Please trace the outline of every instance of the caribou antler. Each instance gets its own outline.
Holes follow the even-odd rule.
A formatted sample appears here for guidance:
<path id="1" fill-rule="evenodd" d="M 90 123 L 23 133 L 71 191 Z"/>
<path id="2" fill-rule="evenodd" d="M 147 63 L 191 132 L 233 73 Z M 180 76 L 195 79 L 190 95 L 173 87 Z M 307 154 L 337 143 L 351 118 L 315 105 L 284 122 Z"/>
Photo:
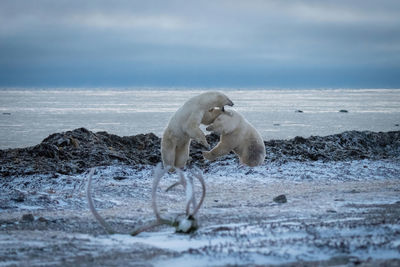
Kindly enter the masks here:
<path id="1" fill-rule="evenodd" d="M 153 211 L 156 217 L 157 221 L 161 221 L 161 217 L 157 206 L 157 189 L 160 181 L 163 175 L 165 174 L 168 167 L 167 167 L 164 169 L 162 169 L 161 164 L 160 162 L 155 168 L 154 170 L 154 174 L 152 190 L 152 203 Z"/>
<path id="2" fill-rule="evenodd" d="M 178 174 L 180 178 L 180 182 L 183 186 L 185 190 L 186 194 L 186 216 L 189 216 L 190 212 L 190 204 L 194 205 L 193 206 L 193 210 L 196 206 L 196 202 L 194 192 L 193 178 L 188 176 L 185 176 L 182 170 L 178 169 L 177 170 Z"/>
<path id="3" fill-rule="evenodd" d="M 91 211 L 95 218 L 99 223 L 106 231 L 108 234 L 112 234 L 116 233 L 105 221 L 100 215 L 97 211 L 94 206 L 94 203 L 91 194 L 91 185 L 92 179 L 94 172 L 94 168 L 92 168 L 89 173 L 89 176 L 87 185 L 86 190 L 86 194 L 89 206 L 90 211 Z M 135 234 L 148 230 L 152 228 L 163 224 L 164 223 L 162 219 L 159 217 L 158 209 L 154 208 L 156 216 L 157 217 L 161 219 L 157 219 L 157 221 L 145 226 L 139 228 L 132 233 L 133 236 L 134 234 L 133 233 L 138 232 Z M 159 180 L 164 174 L 166 172 L 162 173 L 159 171 L 163 171 L 159 168 L 156 168 L 154 177 L 158 177 L 158 182 L 155 178 L 154 183 L 156 181 L 158 185 Z M 156 206 L 153 203 L 153 208 Z M 152 195 L 155 195 L 154 191 Z"/>
<path id="4" fill-rule="evenodd" d="M 206 192 L 206 188 L 205 183 L 201 170 L 196 167 L 194 167 L 194 170 L 191 170 L 192 175 L 198 179 L 202 187 L 202 194 L 199 203 L 194 209 L 192 215 L 193 216 L 195 216 L 198 211 L 203 203 L 205 198 Z"/>
<path id="5" fill-rule="evenodd" d="M 201 171 L 197 168 L 191 171 L 191 176 L 186 176 L 181 169 L 176 169 L 180 180 L 169 187 L 165 190 L 168 191 L 172 188 L 182 183 L 186 193 L 186 214 L 184 218 L 177 218 L 173 219 L 163 218 L 160 214 L 157 203 L 157 189 L 162 176 L 166 173 L 167 167 L 163 171 L 160 164 L 158 164 L 155 169 L 154 174 L 154 178 L 152 192 L 152 204 L 154 213 L 156 217 L 156 221 L 149 225 L 141 227 L 132 232 L 131 235 L 136 235 L 142 232 L 150 229 L 157 226 L 165 224 L 175 227 L 177 232 L 185 233 L 189 233 L 194 231 L 198 228 L 197 221 L 195 217 L 203 202 L 205 197 L 206 191 L 205 182 L 203 177 Z M 196 206 L 194 185 L 193 181 L 193 177 L 197 178 L 201 184 L 202 188 L 202 193 L 200 201 Z M 190 205 L 194 206 L 193 207 L 193 212 L 190 212 Z"/>
<path id="6" fill-rule="evenodd" d="M 156 219 L 155 221 L 137 228 L 130 234 L 133 236 L 158 226 L 166 224 L 175 227 L 177 232 L 186 233 L 190 233 L 194 231 L 198 228 L 197 221 L 195 217 L 204 200 L 206 191 L 205 184 L 201 171 L 197 168 L 191 171 L 189 175 L 185 175 L 179 168 L 177 171 L 180 181 L 169 187 L 167 190 L 179 184 L 182 184 L 186 193 L 186 212 L 185 217 L 178 217 L 171 219 L 162 217 L 158 209 L 157 200 L 157 190 L 161 179 L 169 169 L 167 166 L 164 170 L 159 163 L 154 169 L 153 175 L 152 196 L 152 206 Z M 91 195 L 91 185 L 94 169 L 92 168 L 89 173 L 89 177 L 86 192 L 90 210 L 96 219 L 104 229 L 110 234 L 116 233 L 105 221 L 96 210 Z M 193 177 L 198 179 L 202 187 L 202 194 L 199 202 L 196 206 L 195 192 L 194 188 Z M 194 211 L 190 212 L 190 207 L 192 205 Z"/>
<path id="7" fill-rule="evenodd" d="M 190 214 L 190 203 L 193 203 L 193 210 L 192 217 L 193 215 L 194 217 L 200 208 L 204 200 L 206 192 L 206 188 L 204 179 L 201 170 L 194 166 L 194 170 L 191 170 L 191 176 L 186 177 L 180 169 L 177 169 L 178 173 L 180 177 L 180 181 L 176 182 L 170 186 L 165 190 L 167 192 L 176 186 L 181 185 L 183 186 L 185 190 L 187 195 L 187 199 L 186 214 Z M 196 206 L 196 202 L 195 198 L 193 182 L 193 176 L 197 178 L 199 181 L 202 187 L 202 193 L 199 205 Z M 190 188 L 188 189 L 186 184 L 190 184 Z M 186 181 L 189 179 L 189 182 Z M 190 198 L 192 198 L 191 200 L 190 202 Z"/>
<path id="8" fill-rule="evenodd" d="M 115 232 L 105 221 L 96 210 L 94 206 L 93 200 L 91 194 L 91 185 L 92 179 L 94 172 L 94 168 L 91 168 L 90 173 L 89 171 L 89 176 L 86 190 L 86 194 L 90 210 L 94 216 L 103 228 L 110 234 L 114 234 Z"/>

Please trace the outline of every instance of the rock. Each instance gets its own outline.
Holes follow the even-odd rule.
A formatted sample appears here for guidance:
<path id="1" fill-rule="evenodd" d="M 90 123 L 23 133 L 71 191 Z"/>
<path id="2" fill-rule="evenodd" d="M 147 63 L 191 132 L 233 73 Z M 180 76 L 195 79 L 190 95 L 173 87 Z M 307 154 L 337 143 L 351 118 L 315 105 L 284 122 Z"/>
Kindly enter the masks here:
<path id="1" fill-rule="evenodd" d="M 71 144 L 72 144 L 74 148 L 79 148 L 79 141 L 76 139 L 72 137 L 70 138 Z"/>
<path id="2" fill-rule="evenodd" d="M 395 131 L 383 133 L 377 133 L 366 131 L 361 132 L 355 131 L 349 131 L 343 133 L 322 137 L 316 136 L 312 136 L 308 138 L 299 137 L 289 140 L 275 140 L 265 141 L 266 151 L 266 160 L 271 162 L 278 161 L 282 162 L 291 161 L 312 161 L 316 160 L 331 161 L 350 160 L 369 159 L 396 158 L 400 156 L 400 131 Z"/>
<path id="3" fill-rule="evenodd" d="M 80 128 L 75 130 L 62 133 L 56 133 L 49 136 L 36 146 L 19 149 L 0 150 L 0 175 L 7 176 L 38 173 L 52 173 L 56 172 L 67 175 L 81 173 L 90 168 L 96 166 L 105 166 L 119 163 L 133 165 L 154 165 L 161 161 L 160 148 L 160 138 L 151 133 L 127 137 L 121 137 L 103 132 L 94 133 L 84 128 Z"/>
<path id="4" fill-rule="evenodd" d="M 280 204 L 284 203 L 287 203 L 287 199 L 285 195 L 283 194 L 278 196 L 277 196 L 273 198 L 273 201 L 277 203 L 282 203 Z"/>
<path id="5" fill-rule="evenodd" d="M 24 202 L 25 200 L 25 194 L 19 191 L 15 191 L 12 197 L 11 196 L 11 200 L 15 201 L 16 202 Z"/>
<path id="6" fill-rule="evenodd" d="M 65 137 L 61 137 L 63 138 L 59 138 L 56 142 L 56 145 L 59 147 L 64 147 L 69 145 L 70 143 L 70 139 Z"/>
<path id="7" fill-rule="evenodd" d="M 24 214 L 21 219 L 21 221 L 28 222 L 33 222 L 34 220 L 34 216 L 32 214 L 28 213 L 29 214 Z"/>
<path id="8" fill-rule="evenodd" d="M 212 232 L 218 232 L 231 231 L 232 229 L 231 227 L 225 226 L 220 226 L 212 230 Z"/>
<path id="9" fill-rule="evenodd" d="M 39 216 L 38 221 L 44 223 L 48 223 L 49 222 L 46 218 L 42 217 L 40 217 Z"/>
<path id="10" fill-rule="evenodd" d="M 113 179 L 118 181 L 128 179 L 128 177 L 124 176 L 116 176 L 114 177 L 113 178 Z"/>
<path id="11" fill-rule="evenodd" d="M 356 189 L 351 189 L 353 190 L 348 191 L 348 193 L 357 194 L 358 193 L 362 193 L 360 191 Z"/>
<path id="12" fill-rule="evenodd" d="M 294 138 L 293 142 L 296 144 L 305 144 L 307 141 L 308 140 L 302 137 L 298 136 Z"/>

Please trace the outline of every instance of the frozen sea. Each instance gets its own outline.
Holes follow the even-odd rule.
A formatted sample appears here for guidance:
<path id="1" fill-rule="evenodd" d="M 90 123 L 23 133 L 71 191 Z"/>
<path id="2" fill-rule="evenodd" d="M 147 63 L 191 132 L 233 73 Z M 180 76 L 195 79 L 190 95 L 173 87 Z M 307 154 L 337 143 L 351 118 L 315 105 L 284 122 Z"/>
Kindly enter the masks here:
<path id="1" fill-rule="evenodd" d="M 207 90 L 193 89 L 156 89 L 152 88 L 134 89 L 39 89 L 4 89 L 0 90 L 0 149 L 31 146 L 40 143 L 44 138 L 53 133 L 66 131 L 81 127 L 94 131 L 105 131 L 122 136 L 153 132 L 160 137 L 171 116 L 187 99 Z M 293 90 L 286 89 L 278 90 L 248 90 L 218 89 L 230 97 L 235 104 L 234 108 L 245 116 L 261 133 L 264 139 L 288 139 L 296 136 L 327 135 L 338 133 L 348 130 L 359 130 L 382 131 L 400 130 L 400 89 L 341 89 Z M 347 113 L 339 112 L 346 109 Z"/>

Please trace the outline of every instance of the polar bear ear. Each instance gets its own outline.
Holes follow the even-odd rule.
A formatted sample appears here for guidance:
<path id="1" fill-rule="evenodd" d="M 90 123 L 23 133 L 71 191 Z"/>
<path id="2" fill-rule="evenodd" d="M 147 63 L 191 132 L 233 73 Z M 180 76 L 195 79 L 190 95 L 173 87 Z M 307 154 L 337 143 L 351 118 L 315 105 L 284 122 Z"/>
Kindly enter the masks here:
<path id="1" fill-rule="evenodd" d="M 213 108 L 212 108 L 207 111 L 210 112 L 211 112 L 215 109 Z"/>

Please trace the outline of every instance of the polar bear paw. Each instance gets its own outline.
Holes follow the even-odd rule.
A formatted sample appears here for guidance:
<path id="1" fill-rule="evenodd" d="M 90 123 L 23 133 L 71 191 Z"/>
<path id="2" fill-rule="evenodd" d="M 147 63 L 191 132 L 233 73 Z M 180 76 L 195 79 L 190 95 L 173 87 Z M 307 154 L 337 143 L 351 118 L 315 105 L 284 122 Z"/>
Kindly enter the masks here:
<path id="1" fill-rule="evenodd" d="M 207 151 L 203 151 L 202 153 L 204 158 L 211 161 L 215 159 L 215 157 L 213 157 L 211 152 Z"/>

